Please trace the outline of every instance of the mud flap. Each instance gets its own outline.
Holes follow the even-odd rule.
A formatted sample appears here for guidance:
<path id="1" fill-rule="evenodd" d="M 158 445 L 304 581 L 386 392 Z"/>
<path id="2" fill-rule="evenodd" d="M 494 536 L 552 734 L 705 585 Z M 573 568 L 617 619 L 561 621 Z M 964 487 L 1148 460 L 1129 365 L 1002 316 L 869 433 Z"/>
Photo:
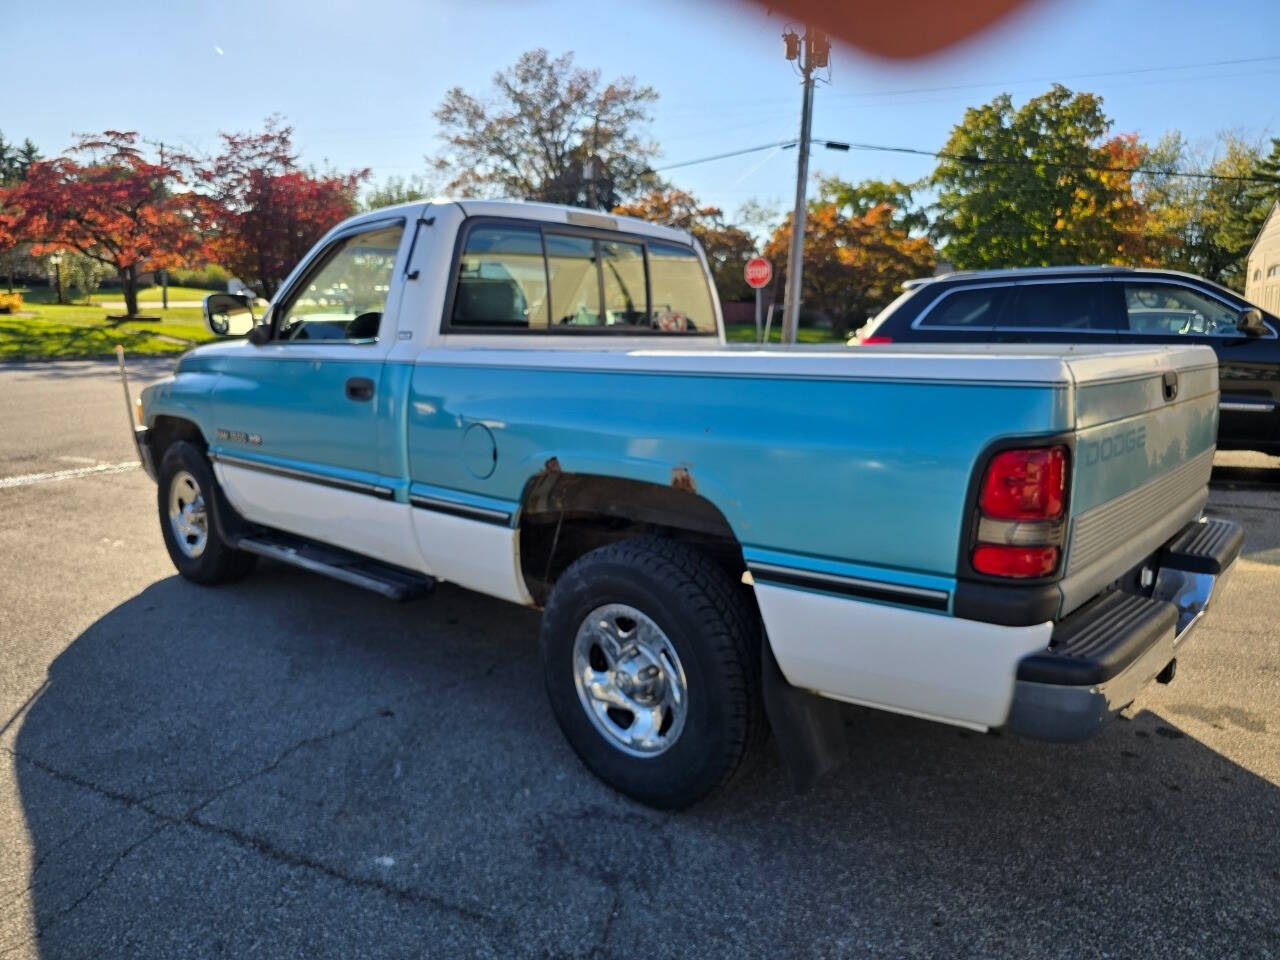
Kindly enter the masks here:
<path id="1" fill-rule="evenodd" d="M 766 636 L 762 643 L 762 684 L 766 713 L 779 748 L 790 785 L 798 793 L 806 792 L 844 761 L 849 751 L 841 704 L 790 685 L 782 673 Z"/>

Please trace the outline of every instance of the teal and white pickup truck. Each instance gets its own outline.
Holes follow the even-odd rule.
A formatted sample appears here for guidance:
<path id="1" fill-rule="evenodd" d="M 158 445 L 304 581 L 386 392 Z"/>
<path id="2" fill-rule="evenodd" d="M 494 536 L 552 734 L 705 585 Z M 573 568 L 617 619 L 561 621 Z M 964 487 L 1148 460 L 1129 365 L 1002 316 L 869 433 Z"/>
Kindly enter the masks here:
<path id="1" fill-rule="evenodd" d="M 190 351 L 170 377 L 142 391 L 135 435 L 144 464 L 158 483 L 159 526 L 181 575 L 206 585 L 244 577 L 262 555 L 402 599 L 424 593 L 438 579 L 543 611 L 541 650 L 550 704 L 567 738 L 589 768 L 617 789 L 654 806 L 682 807 L 726 784 L 770 726 L 796 784 L 809 783 L 847 750 L 839 700 L 980 730 L 1003 728 L 1042 739 L 1083 740 L 1155 679 L 1171 680 L 1177 654 L 1241 550 L 1238 525 L 1203 518 L 1218 414 L 1217 360 L 1209 348 L 728 348 L 703 252 L 687 234 L 640 221 L 554 206 L 461 200 L 412 204 L 366 214 L 339 225 L 307 256 L 258 318 L 247 300 L 219 293 L 205 301 L 210 328 L 237 337 Z"/>

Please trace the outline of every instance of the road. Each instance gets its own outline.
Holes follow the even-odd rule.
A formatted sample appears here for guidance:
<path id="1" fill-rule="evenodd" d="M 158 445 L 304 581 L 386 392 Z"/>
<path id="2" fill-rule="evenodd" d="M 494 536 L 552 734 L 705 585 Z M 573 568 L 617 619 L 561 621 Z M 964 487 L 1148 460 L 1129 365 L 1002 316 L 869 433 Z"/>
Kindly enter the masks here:
<path id="1" fill-rule="evenodd" d="M 1228 482 L 1214 488 L 1210 511 L 1247 523 L 1246 553 L 1222 603 L 1181 656 L 1175 683 L 1146 691 L 1126 716 L 1085 746 L 1050 746 L 851 708 L 846 716 L 856 745 L 844 767 L 805 796 L 790 795 L 772 748 L 731 793 L 681 814 L 660 814 L 622 799 L 590 777 L 561 738 L 544 700 L 535 647 L 538 614 L 447 586 L 406 606 L 279 566 L 263 565 L 248 582 L 212 590 L 176 578 L 156 529 L 154 485 L 131 462 L 123 402 L 109 364 L 0 367 L 0 511 L 0 957 L 704 957 L 709 956 L 1280 957 L 1280 461 L 1219 455 Z M 134 370 L 139 379 L 161 375 L 166 362 Z"/>

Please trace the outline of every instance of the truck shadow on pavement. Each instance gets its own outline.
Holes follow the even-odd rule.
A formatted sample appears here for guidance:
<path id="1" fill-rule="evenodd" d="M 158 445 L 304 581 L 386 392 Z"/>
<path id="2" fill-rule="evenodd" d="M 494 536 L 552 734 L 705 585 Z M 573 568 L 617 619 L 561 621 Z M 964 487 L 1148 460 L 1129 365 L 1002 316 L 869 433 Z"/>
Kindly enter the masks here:
<path id="1" fill-rule="evenodd" d="M 397 606 L 345 586 L 265 565 L 249 581 L 214 591 L 172 577 L 156 583 L 104 616 L 66 648 L 9 738 L 32 853 L 28 892 L 7 891 L 4 912 L 29 911 L 36 940 L 0 943 L 0 951 L 49 957 L 322 956 L 903 956 L 1261 955 L 1280 946 L 1280 791 L 1149 712 L 1115 723 L 1091 744 L 1066 748 L 978 734 L 871 711 L 849 710 L 855 748 L 846 766 L 805 796 L 790 795 L 771 743 L 762 760 L 722 797 L 680 814 L 661 814 L 620 798 L 588 775 L 561 738 L 543 696 L 535 613 L 446 586 L 424 601 Z"/>

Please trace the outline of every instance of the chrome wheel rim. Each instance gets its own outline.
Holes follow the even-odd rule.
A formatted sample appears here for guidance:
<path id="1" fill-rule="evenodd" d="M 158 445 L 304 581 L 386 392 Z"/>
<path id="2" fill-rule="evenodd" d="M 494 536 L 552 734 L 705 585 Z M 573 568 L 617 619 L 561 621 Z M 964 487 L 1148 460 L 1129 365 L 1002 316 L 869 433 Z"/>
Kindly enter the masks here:
<path id="1" fill-rule="evenodd" d="M 582 707 L 594 727 L 614 747 L 632 756 L 654 757 L 668 750 L 680 737 L 687 715 L 687 681 L 675 647 L 659 626 L 640 610 L 625 604 L 609 604 L 592 610 L 582 621 L 575 638 L 573 656 L 575 684 Z"/>
<path id="2" fill-rule="evenodd" d="M 187 557 L 194 559 L 202 555 L 208 542 L 208 521 L 206 508 L 201 489 L 193 475 L 189 471 L 179 470 L 170 481 L 168 513 L 170 527 L 179 550 Z"/>

